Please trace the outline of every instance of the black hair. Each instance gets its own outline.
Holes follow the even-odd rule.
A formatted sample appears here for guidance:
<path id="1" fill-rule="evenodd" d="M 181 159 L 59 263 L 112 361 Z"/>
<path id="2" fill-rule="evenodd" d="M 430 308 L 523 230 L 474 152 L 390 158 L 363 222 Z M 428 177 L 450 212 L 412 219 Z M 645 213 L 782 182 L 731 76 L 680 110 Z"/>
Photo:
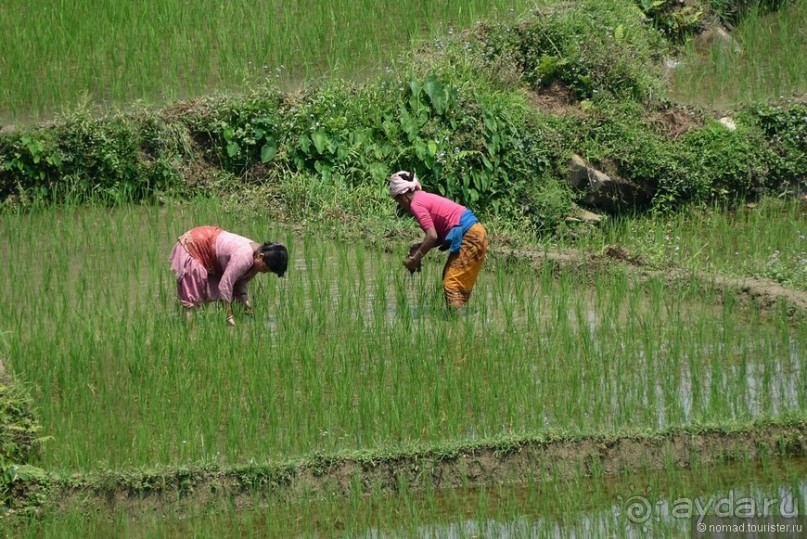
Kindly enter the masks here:
<path id="1" fill-rule="evenodd" d="M 282 243 L 272 242 L 266 242 L 260 246 L 260 252 L 266 265 L 269 267 L 270 271 L 278 275 L 278 277 L 283 277 L 287 270 L 288 262 L 288 252 L 286 248 Z"/>
<path id="2" fill-rule="evenodd" d="M 410 182 L 413 180 L 413 173 L 411 172 L 405 171 L 401 171 L 396 175 L 405 181 Z"/>

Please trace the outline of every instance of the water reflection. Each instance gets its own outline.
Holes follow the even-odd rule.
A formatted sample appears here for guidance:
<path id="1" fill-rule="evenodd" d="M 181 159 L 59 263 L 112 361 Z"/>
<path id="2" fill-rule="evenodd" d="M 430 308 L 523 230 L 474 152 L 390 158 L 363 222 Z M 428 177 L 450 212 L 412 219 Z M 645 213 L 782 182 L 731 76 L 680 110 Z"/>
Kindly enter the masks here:
<path id="1" fill-rule="evenodd" d="M 464 518 L 454 522 L 436 523 L 421 523 L 410 528 L 374 528 L 366 530 L 355 536 L 370 539 L 397 537 L 407 537 L 456 539 L 474 537 L 520 538 L 527 537 L 566 538 L 613 537 L 673 537 L 688 536 L 693 525 L 703 516 L 716 515 L 740 522 L 751 514 L 757 517 L 776 517 L 775 522 L 804 524 L 803 517 L 807 511 L 807 478 L 794 483 L 718 489 L 694 496 L 635 496 L 625 499 L 620 495 L 615 502 L 596 509 L 565 512 L 561 515 L 542 515 L 538 499 L 530 512 L 523 499 L 535 495 L 520 488 L 499 489 L 496 494 L 498 507 L 511 505 L 522 507 L 528 513 L 507 518 Z M 475 495 L 468 496 L 469 507 L 478 504 Z M 640 500 L 645 505 L 639 510 L 635 509 Z M 518 498 L 515 503 L 510 497 Z"/>

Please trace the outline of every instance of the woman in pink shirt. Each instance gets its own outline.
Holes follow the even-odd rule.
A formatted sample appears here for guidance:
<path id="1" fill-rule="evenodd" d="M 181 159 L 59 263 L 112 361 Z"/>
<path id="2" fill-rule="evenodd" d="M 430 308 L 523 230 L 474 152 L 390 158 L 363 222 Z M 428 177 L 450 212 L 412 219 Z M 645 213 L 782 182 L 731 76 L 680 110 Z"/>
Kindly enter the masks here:
<path id="1" fill-rule="evenodd" d="M 488 246 L 486 231 L 471 210 L 450 200 L 435 194 L 424 192 L 414 172 L 399 171 L 391 176 L 389 184 L 390 195 L 398 203 L 401 208 L 411 213 L 419 223 L 424 233 L 424 240 L 414 246 L 404 264 L 411 273 L 420 268 L 422 258 L 435 246 L 449 251 L 449 257 L 443 271 L 443 285 L 446 302 L 451 307 L 462 307 L 468 300 L 479 273 L 484 263 Z"/>
<path id="2" fill-rule="evenodd" d="M 253 312 L 247 289 L 248 282 L 259 273 L 273 272 L 281 278 L 287 270 L 288 254 L 285 246 L 280 243 L 256 243 L 249 239 L 213 226 L 201 226 L 190 230 L 180 237 L 170 256 L 171 267 L 177 278 L 177 294 L 182 305 L 190 309 L 212 301 L 223 300 L 227 305 L 227 325 L 236 325 L 232 309 L 233 299 L 243 304 L 248 315 Z"/>

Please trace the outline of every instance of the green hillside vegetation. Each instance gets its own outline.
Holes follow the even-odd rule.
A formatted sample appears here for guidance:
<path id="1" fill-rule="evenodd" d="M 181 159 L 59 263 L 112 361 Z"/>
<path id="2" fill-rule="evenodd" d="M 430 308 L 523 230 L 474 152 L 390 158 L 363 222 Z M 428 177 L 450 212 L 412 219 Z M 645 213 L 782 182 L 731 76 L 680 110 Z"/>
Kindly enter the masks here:
<path id="1" fill-rule="evenodd" d="M 332 80 L 291 94 L 264 87 L 244 95 L 202 99 L 173 105 L 155 113 L 145 111 L 97 118 L 78 110 L 47 126 L 9 133 L 0 138 L 0 196 L 8 206 L 96 200 L 105 203 L 148 201 L 165 194 L 208 188 L 241 188 L 240 181 L 272 186 L 276 213 L 319 212 L 315 200 L 294 200 L 300 182 L 339 192 L 340 185 L 367 201 L 344 209 L 349 218 L 376 202 L 389 172 L 404 168 L 418 170 L 429 188 L 478 208 L 486 218 L 498 218 L 543 232 L 555 229 L 576 197 L 564 182 L 569 156 L 579 154 L 592 164 L 638 185 L 639 196 L 625 207 L 668 208 L 684 202 L 730 201 L 793 188 L 804 180 L 807 106 L 801 102 L 745 105 L 735 112 L 736 131 L 728 130 L 706 111 L 688 111 L 666 99 L 660 61 L 676 44 L 632 2 L 610 3 L 593 0 L 557 9 L 538 10 L 520 23 L 484 25 L 423 50 L 393 74 L 360 85 Z M 536 96 L 553 87 L 567 106 L 559 110 L 536 103 Z M 663 119 L 680 113 L 689 124 L 674 130 Z"/>

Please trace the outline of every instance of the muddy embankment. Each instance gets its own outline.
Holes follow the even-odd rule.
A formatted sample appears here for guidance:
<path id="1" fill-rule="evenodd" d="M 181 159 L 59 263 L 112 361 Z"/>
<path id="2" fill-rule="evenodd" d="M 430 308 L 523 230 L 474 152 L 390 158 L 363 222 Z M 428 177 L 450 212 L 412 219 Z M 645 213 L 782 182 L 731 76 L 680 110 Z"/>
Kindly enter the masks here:
<path id="1" fill-rule="evenodd" d="M 305 496 L 344 496 L 352 493 L 393 492 L 405 485 L 409 489 L 435 489 L 523 483 L 526 479 L 547 481 L 631 472 L 643 472 L 782 456 L 807 456 L 807 419 L 794 418 L 780 421 L 761 421 L 731 428 L 711 426 L 679 428 L 659 433 L 625 435 L 510 437 L 475 443 L 461 443 L 395 452 L 369 452 L 340 455 L 316 455 L 296 461 L 225 467 L 213 464 L 144 471 L 91 473 L 84 475 L 61 476 L 41 472 L 15 484 L 17 509 L 40 507 L 59 510 L 123 510 L 132 517 L 164 511 L 184 513 L 207 507 L 251 507 L 268 497 L 292 500 Z"/>

